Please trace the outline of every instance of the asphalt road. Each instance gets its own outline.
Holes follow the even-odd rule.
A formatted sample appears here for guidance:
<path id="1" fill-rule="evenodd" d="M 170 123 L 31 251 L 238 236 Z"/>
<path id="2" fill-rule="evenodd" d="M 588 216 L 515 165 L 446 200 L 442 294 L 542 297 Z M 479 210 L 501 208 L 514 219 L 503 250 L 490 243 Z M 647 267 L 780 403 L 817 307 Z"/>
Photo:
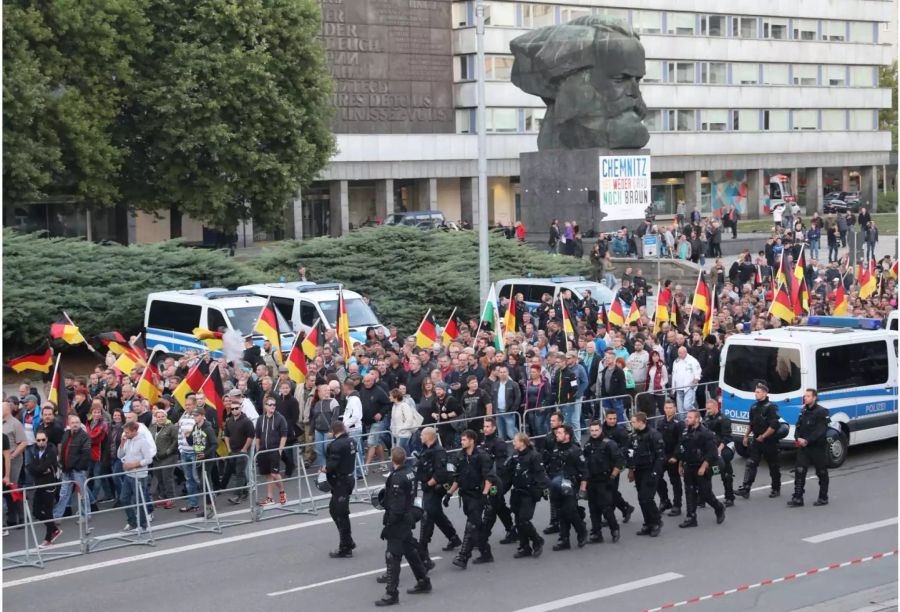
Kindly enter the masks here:
<path id="1" fill-rule="evenodd" d="M 716 526 L 712 510 L 700 510 L 698 529 L 678 529 L 679 518 L 667 518 L 660 538 L 636 537 L 640 512 L 623 529 L 621 542 L 590 545 L 582 549 L 555 553 L 548 548 L 540 559 L 512 560 L 515 547 L 496 544 L 503 532 L 498 523 L 493 536 L 495 563 L 460 571 L 450 565 L 451 554 L 439 551 L 445 540 L 439 533 L 432 544 L 432 555 L 441 556 L 432 575 L 434 593 L 415 597 L 404 592 L 414 581 L 408 568 L 401 573 L 401 604 L 404 609 L 526 610 L 533 612 L 598 609 L 644 610 L 895 550 L 897 546 L 897 440 L 853 448 L 845 466 L 832 473 L 831 504 L 820 508 L 810 506 L 818 488 L 815 479 L 808 482 L 806 508 L 788 509 L 785 504 L 792 490 L 791 457 L 785 460 L 782 498 L 767 498 L 768 471 L 762 468 L 749 501 L 738 499 L 722 526 Z M 133 546 L 54 561 L 43 570 L 24 568 L 3 571 L 3 604 L 14 610 L 90 609 L 102 601 L 137 612 L 177 605 L 197 610 L 280 610 L 299 607 L 310 610 L 367 609 L 384 592 L 374 579 L 382 571 L 384 547 L 379 538 L 381 514 L 367 505 L 352 505 L 354 536 L 359 546 L 352 560 L 331 560 L 326 554 L 338 541 L 326 509 L 317 516 L 291 516 L 229 528 L 222 535 L 200 534 L 159 541 L 154 548 Z M 861 610 L 871 602 L 880 604 L 866 610 L 896 609 L 897 556 L 888 556 L 785 580 L 685 605 L 690 610 Z M 113 530 L 125 517 L 97 518 L 97 532 Z M 540 529 L 548 523 L 548 505 L 540 503 L 535 521 Z M 464 521 L 454 501 L 449 515 L 459 529 Z M 636 505 L 633 487 L 623 484 L 625 498 Z M 743 475 L 743 460 L 735 462 L 738 480 Z M 5 538 L 5 549 L 15 548 L 15 541 Z M 858 528 L 855 533 L 838 533 L 838 529 Z"/>

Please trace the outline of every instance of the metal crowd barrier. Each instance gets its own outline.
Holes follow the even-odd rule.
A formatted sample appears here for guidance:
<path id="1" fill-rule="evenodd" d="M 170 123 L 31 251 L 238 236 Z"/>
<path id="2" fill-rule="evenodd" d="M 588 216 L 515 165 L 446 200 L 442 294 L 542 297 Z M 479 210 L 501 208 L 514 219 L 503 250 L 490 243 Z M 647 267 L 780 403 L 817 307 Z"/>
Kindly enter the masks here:
<path id="1" fill-rule="evenodd" d="M 18 567 L 35 567 L 43 569 L 47 561 L 82 555 L 80 550 L 66 550 L 58 548 L 41 548 L 40 544 L 45 540 L 38 537 L 37 528 L 52 523 L 61 529 L 60 525 L 67 526 L 63 531 L 70 529 L 81 538 L 81 534 L 87 530 L 87 518 L 81 515 L 80 493 L 76 481 L 68 481 L 20 488 L 16 492 L 22 494 L 22 511 L 23 523 L 8 528 L 12 534 L 21 530 L 24 534 L 24 549 L 3 555 L 3 570 Z M 57 519 L 52 518 L 52 512 L 57 500 L 54 494 L 50 510 L 51 518 L 37 520 L 34 514 L 35 509 L 34 499 L 37 493 L 60 488 L 64 484 L 69 484 L 73 489 L 70 505 L 75 501 L 76 512 L 69 516 L 64 516 Z M 69 527 L 70 522 L 74 527 Z"/>
<path id="2" fill-rule="evenodd" d="M 652 391 L 645 391 L 635 394 L 635 405 L 640 406 L 643 404 L 652 403 L 654 407 L 653 415 L 658 416 L 663 414 L 662 409 L 662 405 L 665 399 L 670 398 L 676 400 L 677 391 L 682 391 L 690 389 L 694 389 L 695 393 L 695 406 L 698 410 L 705 411 L 705 407 L 700 405 L 697 392 L 704 388 L 707 399 L 717 399 L 718 393 L 718 381 L 711 381 L 709 382 L 679 387 L 672 387 L 660 390 Z M 652 414 L 645 410 L 649 415 Z"/>

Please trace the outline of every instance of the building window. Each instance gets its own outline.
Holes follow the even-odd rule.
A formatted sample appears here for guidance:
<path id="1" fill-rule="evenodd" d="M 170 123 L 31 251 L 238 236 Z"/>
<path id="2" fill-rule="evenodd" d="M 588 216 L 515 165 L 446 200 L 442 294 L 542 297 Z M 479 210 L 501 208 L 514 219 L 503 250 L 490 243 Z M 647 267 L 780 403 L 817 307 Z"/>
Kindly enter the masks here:
<path id="1" fill-rule="evenodd" d="M 690 13 L 679 13 L 671 12 L 667 14 L 667 33 L 671 35 L 692 36 L 696 34 L 696 18 L 694 14 Z"/>
<path id="2" fill-rule="evenodd" d="M 762 83 L 768 85 L 789 85 L 789 68 L 787 64 L 763 64 L 763 76 Z"/>
<path id="3" fill-rule="evenodd" d="M 706 62 L 701 64 L 701 82 L 705 84 L 718 84 L 720 85 L 727 84 L 727 64 L 723 62 Z"/>
<path id="4" fill-rule="evenodd" d="M 517 25 L 516 20 L 516 7 L 515 3 L 509 2 L 498 2 L 490 1 L 484 3 L 484 21 L 485 25 L 496 26 L 505 26 L 514 27 Z"/>
<path id="5" fill-rule="evenodd" d="M 846 21 L 840 21 L 826 20 L 822 22 L 822 39 L 826 41 L 844 41 L 846 38 Z"/>
<path id="6" fill-rule="evenodd" d="M 726 17 L 721 15 L 703 15 L 701 18 L 701 35 L 705 36 L 718 37 L 725 36 L 726 30 Z"/>
<path id="7" fill-rule="evenodd" d="M 590 7 L 564 7 L 561 8 L 561 17 L 560 19 L 561 23 L 567 23 L 577 18 L 592 15 Z"/>
<path id="8" fill-rule="evenodd" d="M 816 110 L 806 109 L 808 110 L 795 110 L 792 112 L 793 120 L 792 130 L 814 130 L 818 129 L 818 111 Z"/>
<path id="9" fill-rule="evenodd" d="M 788 18 L 763 17 L 763 38 L 779 40 L 786 40 L 788 37 Z"/>
<path id="10" fill-rule="evenodd" d="M 759 131 L 759 111 L 756 109 L 738 109 L 732 111 L 732 127 L 733 131 Z"/>
<path id="11" fill-rule="evenodd" d="M 759 83 L 759 65 L 754 63 L 734 63 L 732 66 L 732 83 L 739 85 L 750 85 Z"/>
<path id="12" fill-rule="evenodd" d="M 456 133 L 469 134 L 476 134 L 475 109 L 457 109 L 455 113 Z"/>
<path id="13" fill-rule="evenodd" d="M 765 110 L 763 113 L 763 124 L 762 129 L 765 131 L 789 131 L 789 112 L 786 110 Z"/>
<path id="14" fill-rule="evenodd" d="M 846 112 L 841 109 L 827 109 L 822 111 L 822 129 L 828 131 L 846 131 Z"/>
<path id="15" fill-rule="evenodd" d="M 513 59 L 512 55 L 490 55 L 485 57 L 485 79 L 493 81 L 510 81 Z"/>
<path id="16" fill-rule="evenodd" d="M 695 66 L 694 62 L 668 62 L 668 82 L 673 83 L 695 83 Z"/>
<path id="17" fill-rule="evenodd" d="M 756 17 L 732 17 L 732 31 L 734 37 L 748 39 L 754 39 L 758 38 L 758 21 Z"/>
<path id="18" fill-rule="evenodd" d="M 794 85 L 809 86 L 818 86 L 818 66 L 810 64 L 794 64 L 792 68 Z"/>
<path id="19" fill-rule="evenodd" d="M 664 62 L 660 60 L 647 60 L 645 64 L 645 74 L 641 82 L 644 83 L 660 83 L 663 79 L 663 68 Z"/>
<path id="20" fill-rule="evenodd" d="M 695 110 L 668 110 L 668 131 L 695 131 Z"/>
<path id="21" fill-rule="evenodd" d="M 850 85 L 853 87 L 876 87 L 875 75 L 875 71 L 872 66 L 850 66 Z"/>
<path id="22" fill-rule="evenodd" d="M 525 127 L 525 132 L 532 133 L 539 132 L 541 123 L 546 113 L 546 108 L 529 108 L 524 109 Z"/>
<path id="23" fill-rule="evenodd" d="M 700 113 L 700 129 L 703 131 L 726 131 L 727 127 L 728 111 L 724 109 L 703 109 Z"/>
<path id="24" fill-rule="evenodd" d="M 850 36 L 849 41 L 856 43 L 875 43 L 874 35 L 875 36 L 874 28 L 872 22 L 864 22 L 850 21 Z"/>
<path id="25" fill-rule="evenodd" d="M 875 129 L 875 122 L 874 120 L 875 112 L 867 109 L 857 109 L 848 111 L 849 117 L 849 129 L 852 131 L 869 131 Z"/>
<path id="26" fill-rule="evenodd" d="M 476 76 L 470 73 L 469 65 L 469 61 L 472 56 L 464 55 L 455 57 L 453 64 L 454 73 L 453 76 L 455 82 L 473 80 Z"/>
<path id="27" fill-rule="evenodd" d="M 514 133 L 518 131 L 518 112 L 516 108 L 488 108 L 485 115 L 486 121 L 486 133 Z"/>
<path id="28" fill-rule="evenodd" d="M 825 65 L 823 71 L 824 85 L 834 87 L 842 87 L 846 86 L 846 75 L 847 73 L 846 66 L 840 65 Z"/>
<path id="29" fill-rule="evenodd" d="M 796 40 L 812 41 L 817 40 L 818 32 L 818 21 L 813 19 L 795 19 L 793 21 L 793 39 Z"/>
<path id="30" fill-rule="evenodd" d="M 627 26 L 628 16 L 628 9 L 612 8 L 595 8 L 595 15 L 610 17 L 610 21 L 617 21 Z"/>
<path id="31" fill-rule="evenodd" d="M 662 114 L 662 110 L 648 110 L 643 122 L 649 132 L 659 132 L 663 131 Z"/>
<path id="32" fill-rule="evenodd" d="M 642 10 L 636 10 L 633 12 L 632 23 L 633 29 L 640 34 L 659 34 L 662 30 L 662 13 L 658 11 Z"/>
<path id="33" fill-rule="evenodd" d="M 522 4 L 523 27 L 528 28 L 538 28 L 556 24 L 556 12 L 554 6 L 541 4 Z"/>
<path id="34" fill-rule="evenodd" d="M 472 24 L 469 23 L 469 2 L 454 2 L 452 5 L 452 20 L 455 27 L 465 27 Z"/>

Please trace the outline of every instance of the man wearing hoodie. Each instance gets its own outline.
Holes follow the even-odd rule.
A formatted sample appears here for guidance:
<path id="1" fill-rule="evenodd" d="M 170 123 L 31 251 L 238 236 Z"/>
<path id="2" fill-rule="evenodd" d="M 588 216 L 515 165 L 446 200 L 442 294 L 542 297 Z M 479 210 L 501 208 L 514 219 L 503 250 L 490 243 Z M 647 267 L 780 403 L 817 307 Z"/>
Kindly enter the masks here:
<path id="1" fill-rule="evenodd" d="M 146 481 L 149 476 L 147 469 L 152 463 L 157 451 L 156 446 L 151 440 L 140 434 L 139 424 L 135 422 L 127 422 L 124 427 L 121 441 L 117 454 L 118 458 L 122 461 L 122 466 L 125 473 L 121 498 L 126 505 L 125 509 L 127 524 L 124 531 L 128 532 L 136 530 L 140 533 L 147 530 L 149 525 L 147 508 L 149 500 L 140 498 L 139 492 L 144 493 L 147 489 Z"/>
<path id="2" fill-rule="evenodd" d="M 62 475 L 59 499 L 53 510 L 53 517 L 57 519 L 62 517 L 72 500 L 74 488 L 72 484 L 73 480 L 77 484 L 80 491 L 86 491 L 85 483 L 91 457 L 91 441 L 77 414 L 70 413 L 67 422 L 68 427 L 61 440 L 59 455 L 59 462 Z M 85 519 L 89 518 L 89 512 Z"/>

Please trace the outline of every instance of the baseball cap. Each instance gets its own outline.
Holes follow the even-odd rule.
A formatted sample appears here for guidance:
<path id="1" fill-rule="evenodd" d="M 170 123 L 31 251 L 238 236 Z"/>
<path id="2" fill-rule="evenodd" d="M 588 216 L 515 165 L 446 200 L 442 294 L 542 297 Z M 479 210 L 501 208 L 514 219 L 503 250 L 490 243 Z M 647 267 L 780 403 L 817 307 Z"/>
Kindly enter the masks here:
<path id="1" fill-rule="evenodd" d="M 36 396 L 32 394 L 27 394 L 23 399 L 23 401 L 32 401 L 37 402 L 38 400 Z"/>
<path id="2" fill-rule="evenodd" d="M 242 393 L 240 389 L 235 388 L 235 389 L 230 390 L 226 395 L 228 397 L 242 397 Z"/>
<path id="3" fill-rule="evenodd" d="M 278 372 L 281 373 L 288 373 L 289 371 L 287 367 L 285 366 L 281 366 L 278 368 Z"/>
<path id="4" fill-rule="evenodd" d="M 191 414 L 194 415 L 204 415 L 205 411 L 201 408 L 199 407 L 195 407 L 197 408 L 192 409 Z"/>

